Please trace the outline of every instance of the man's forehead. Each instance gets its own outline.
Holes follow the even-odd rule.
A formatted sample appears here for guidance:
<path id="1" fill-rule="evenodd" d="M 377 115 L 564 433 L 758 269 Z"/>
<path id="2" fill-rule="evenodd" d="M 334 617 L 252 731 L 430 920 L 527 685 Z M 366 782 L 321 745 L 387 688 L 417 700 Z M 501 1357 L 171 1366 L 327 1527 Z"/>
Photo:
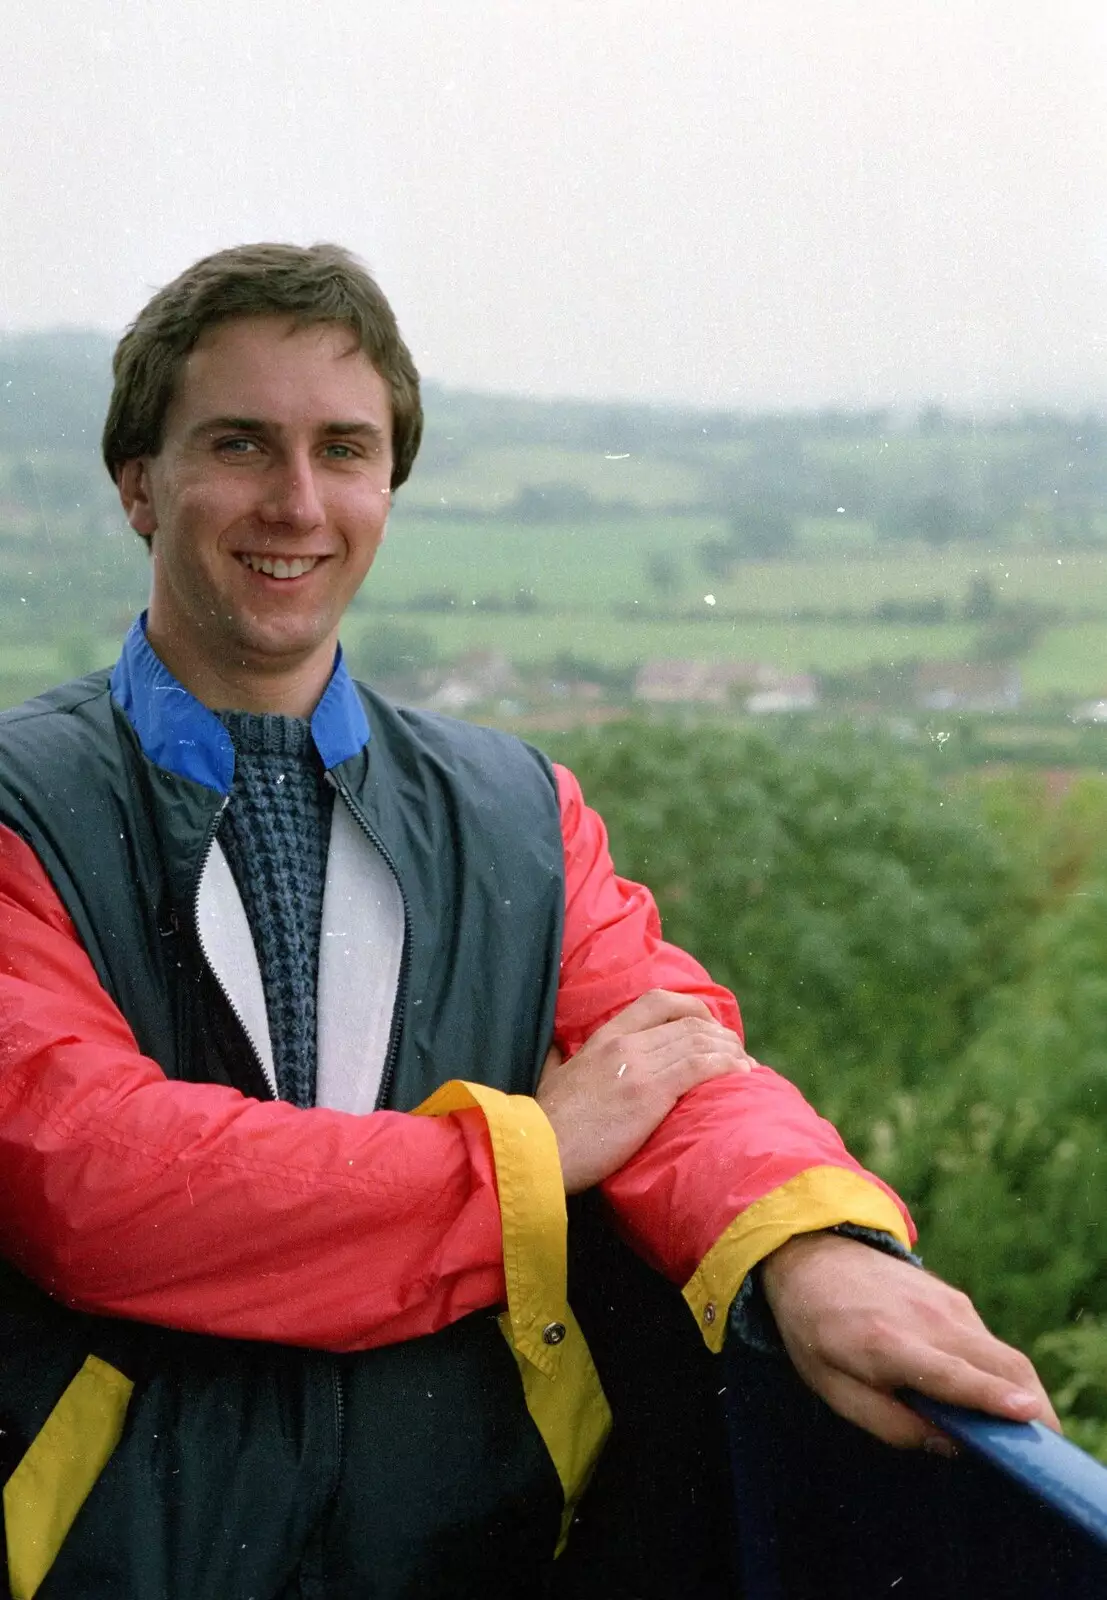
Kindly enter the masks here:
<path id="1" fill-rule="evenodd" d="M 203 329 L 185 357 L 185 366 L 206 365 L 224 354 L 239 356 L 246 349 L 279 359 L 282 353 L 314 351 L 322 361 L 360 357 L 368 364 L 373 365 L 361 347 L 356 331 L 344 323 L 301 319 L 286 314 L 225 318 L 210 324 Z"/>
<path id="2" fill-rule="evenodd" d="M 206 327 L 183 361 L 175 388 L 173 409 L 208 408 L 217 398 L 219 412 L 255 413 L 259 395 L 310 400 L 315 383 L 322 391 L 361 397 L 365 403 L 389 399 L 387 386 L 349 326 L 331 322 L 298 322 L 290 317 L 265 316 L 224 320 Z"/>

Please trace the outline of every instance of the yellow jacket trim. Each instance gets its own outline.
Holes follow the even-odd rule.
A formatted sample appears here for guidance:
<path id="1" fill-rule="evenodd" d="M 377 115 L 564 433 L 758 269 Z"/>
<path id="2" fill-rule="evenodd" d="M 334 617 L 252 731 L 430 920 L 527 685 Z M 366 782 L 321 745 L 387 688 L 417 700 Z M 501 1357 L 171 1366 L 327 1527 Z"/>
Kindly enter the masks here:
<path id="1" fill-rule="evenodd" d="M 682 1292 L 711 1351 L 722 1350 L 730 1305 L 747 1274 L 760 1261 L 793 1236 L 848 1223 L 888 1233 L 907 1248 L 910 1242 L 902 1215 L 890 1198 L 871 1180 L 848 1168 L 824 1166 L 807 1169 L 751 1204 L 726 1229 L 705 1256 Z"/>
<path id="2" fill-rule="evenodd" d="M 474 1108 L 483 1113 L 493 1151 L 500 1207 L 507 1304 L 499 1325 L 519 1364 L 526 1405 L 557 1470 L 565 1498 L 560 1550 L 577 1500 L 585 1486 L 609 1432 L 612 1417 L 587 1345 L 567 1301 L 567 1219 L 563 1178 L 554 1131 L 534 1098 L 507 1094 L 484 1085 L 451 1080 L 415 1109 L 418 1114 L 439 1115 Z"/>
<path id="3" fill-rule="evenodd" d="M 500 1327 L 520 1367 L 526 1405 L 556 1468 L 564 1495 L 564 1506 L 556 1552 L 559 1556 L 565 1546 L 576 1505 L 595 1468 L 611 1427 L 611 1413 L 586 1342 L 570 1308 L 566 1308 L 559 1372 L 552 1378 L 521 1355 L 514 1342 L 507 1312 L 500 1317 Z"/>
<path id="4" fill-rule="evenodd" d="M 120 1439 L 133 1384 L 126 1376 L 97 1357 L 90 1355 L 63 1393 L 4 1488 L 3 1501 L 11 1600 L 31 1600 L 49 1571 L 77 1515 Z"/>

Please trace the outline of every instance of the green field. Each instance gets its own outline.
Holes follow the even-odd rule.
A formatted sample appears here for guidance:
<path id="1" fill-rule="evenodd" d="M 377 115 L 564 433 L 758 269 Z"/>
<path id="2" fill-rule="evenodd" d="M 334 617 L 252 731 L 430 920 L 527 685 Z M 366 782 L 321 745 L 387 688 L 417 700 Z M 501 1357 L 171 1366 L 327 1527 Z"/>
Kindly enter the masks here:
<path id="1" fill-rule="evenodd" d="M 1028 696 L 1062 695 L 1092 699 L 1107 697 L 1107 624 L 1100 622 L 1050 629 L 1042 635 L 1020 664 L 1025 690 Z"/>
<path id="2" fill-rule="evenodd" d="M 920 601 L 936 596 L 960 604 L 974 578 L 987 577 L 999 601 L 1044 602 L 1064 610 L 1107 611 L 1107 555 L 1096 550 L 1062 552 L 1017 548 L 993 550 L 965 544 L 934 552 L 914 544 L 891 548 L 857 545 L 857 524 L 836 554 L 805 554 L 792 560 L 744 562 L 729 580 L 707 579 L 697 561 L 698 542 L 720 533 L 719 517 L 658 516 L 523 526 L 499 519 L 433 519 L 420 516 L 400 501 L 368 586 L 374 600 L 391 605 L 437 591 L 453 591 L 462 602 L 529 589 L 540 603 L 593 610 L 636 601 L 656 606 L 660 600 L 646 569 L 651 557 L 661 554 L 670 559 L 678 582 L 660 597 L 666 606 L 702 604 L 704 594 L 713 593 L 717 609 L 789 616 L 798 611 L 866 611 L 886 600 Z"/>
<path id="3" fill-rule="evenodd" d="M 402 496 L 412 507 L 469 507 L 491 512 L 507 506 L 521 489 L 546 484 L 570 484 L 587 492 L 600 503 L 622 502 L 648 508 L 660 504 L 685 504 L 698 498 L 702 475 L 692 468 L 668 461 L 646 459 L 615 449 L 609 452 L 566 450 L 551 445 L 493 447 L 473 452 L 451 468 L 420 467 Z"/>
<path id="4" fill-rule="evenodd" d="M 963 601 L 973 578 L 988 577 L 999 604 L 1049 605 L 1056 615 L 1028 637 L 1019 664 L 1027 696 L 1090 699 L 1107 693 L 1107 559 L 1092 551 L 1057 553 L 1022 549 L 989 553 L 974 546 L 952 546 L 937 554 L 914 547 L 744 564 L 724 582 L 704 577 L 695 560 L 695 546 L 718 528 L 717 518 L 656 516 L 520 527 L 501 518 L 429 519 L 401 507 L 373 572 L 347 623 L 346 635 L 355 646 L 383 622 L 417 630 L 432 642 L 429 652 L 443 662 L 473 650 L 499 651 L 522 664 L 540 663 L 566 651 L 622 670 L 658 658 L 758 661 L 789 672 L 843 673 L 919 660 L 972 658 L 982 626 L 962 619 Z M 57 534 L 47 552 L 22 539 L 2 552 L 6 623 L 0 646 L 0 697 L 11 699 L 112 657 L 116 638 L 144 594 L 146 557 L 136 539 L 102 535 L 83 543 L 84 572 L 67 556 L 74 542 Z M 924 601 L 936 597 L 948 602 L 948 620 L 932 625 L 875 620 L 871 613 L 882 601 Z M 672 581 L 662 589 L 650 580 L 649 563 L 660 554 L 668 558 Z M 520 592 L 533 611 L 509 609 Z"/>
<path id="5" fill-rule="evenodd" d="M 636 666 L 648 660 L 676 658 L 769 663 L 787 672 L 844 672 L 876 662 L 885 667 L 906 659 L 959 657 L 972 643 L 973 628 L 962 624 L 906 630 L 891 625 L 803 624 L 714 615 L 704 624 L 611 618 L 592 610 L 523 615 L 487 615 L 462 610 L 454 614 L 422 618 L 401 612 L 357 612 L 344 630 L 351 641 L 365 637 L 379 620 L 421 626 L 434 637 L 440 657 L 447 660 L 473 650 L 500 651 L 519 663 L 539 663 L 565 651 L 611 667 Z"/>
<path id="6" fill-rule="evenodd" d="M 902 692 L 911 663 L 931 658 L 1018 668 L 1028 702 L 1055 715 L 1107 692 L 1107 424 L 1086 416 L 1002 417 L 980 424 L 932 412 L 913 421 L 876 414 L 753 416 L 452 393 L 428 387 L 426 448 L 397 500 L 387 541 L 347 624 L 347 638 L 378 675 L 483 649 L 535 666 L 569 652 L 619 674 L 658 658 L 737 660 L 855 680 L 834 689 L 863 703 Z M 0 414 L 0 703 L 110 658 L 147 585 L 146 554 L 126 528 L 95 450 L 108 380 L 110 342 L 91 334 L 84 342 L 31 336 L 0 347 L 0 384 L 19 399 Z"/>

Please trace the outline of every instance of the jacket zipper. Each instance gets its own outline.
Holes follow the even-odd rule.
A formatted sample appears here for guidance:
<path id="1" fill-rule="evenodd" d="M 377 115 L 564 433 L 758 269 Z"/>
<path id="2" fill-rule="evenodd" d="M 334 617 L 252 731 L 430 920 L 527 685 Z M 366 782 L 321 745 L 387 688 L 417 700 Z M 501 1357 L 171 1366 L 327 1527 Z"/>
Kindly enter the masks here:
<path id="1" fill-rule="evenodd" d="M 207 968 L 238 1024 L 256 1068 L 259 1080 L 264 1084 L 271 1100 L 277 1098 L 269 1081 L 254 1043 L 239 1011 L 211 961 L 204 945 L 199 916 L 199 891 L 214 845 L 219 826 L 230 800 L 229 794 L 223 799 L 206 835 L 192 893 L 193 922 L 198 944 Z M 341 1374 L 333 1357 L 329 1362 L 333 1403 L 336 1459 L 335 1478 L 336 1488 L 341 1475 L 344 1446 L 344 1393 Z M 405 936 L 407 914 L 405 901 Z M 389 861 L 390 869 L 395 873 L 395 869 Z"/>
<path id="2" fill-rule="evenodd" d="M 369 824 L 354 801 L 348 785 L 328 770 L 324 780 L 339 794 L 367 838 L 381 856 L 396 882 L 404 913 L 404 937 L 397 993 L 386 1056 L 376 1103 L 377 1110 L 384 1105 L 391 1088 L 399 1046 L 400 1031 L 406 1007 L 410 959 L 410 906 L 395 862 L 377 833 Z M 239 1011 L 211 961 L 204 945 L 199 916 L 199 890 L 215 841 L 218 829 L 230 799 L 229 795 L 224 797 L 205 838 L 192 893 L 193 924 L 199 948 L 209 971 L 239 1026 L 260 1079 L 265 1085 L 270 1099 L 276 1098 L 250 1034 Z M 336 1363 L 331 1363 L 331 1372 L 336 1450 L 336 1480 L 340 1476 L 344 1449 L 345 1405 L 342 1377 Z"/>
<path id="3" fill-rule="evenodd" d="M 222 800 L 218 810 L 210 826 L 203 845 L 200 862 L 192 890 L 192 904 L 193 924 L 199 949 L 210 974 L 238 1025 L 256 1069 L 258 1080 L 266 1086 L 267 1098 L 276 1100 L 277 1096 L 269 1080 L 256 1047 L 241 1014 L 211 961 L 204 943 L 199 916 L 199 898 L 200 886 L 214 847 L 217 832 L 231 797 L 227 794 Z"/>
<path id="4" fill-rule="evenodd" d="M 383 859 L 393 877 L 400 895 L 404 919 L 404 936 L 396 998 L 390 1031 L 390 1036 L 375 1106 L 378 1110 L 385 1107 L 391 1089 L 399 1047 L 400 1034 L 406 1008 L 410 960 L 410 937 L 411 919 L 409 902 L 395 862 L 377 833 L 370 825 L 355 802 L 348 785 L 331 771 L 326 771 L 325 779 L 340 795 L 364 834 Z"/>
<path id="5" fill-rule="evenodd" d="M 344 1444 L 344 1392 L 342 1376 L 336 1359 L 331 1357 L 330 1362 L 334 1411 L 336 1457 L 335 1478 L 335 1494 L 340 1484 L 342 1475 Z"/>
<path id="6" fill-rule="evenodd" d="M 387 1051 L 375 1108 L 381 1110 L 389 1094 L 398 1054 L 400 1032 L 406 1005 L 409 963 L 411 917 L 409 903 L 395 862 L 379 836 L 367 821 L 354 801 L 348 785 L 328 769 L 324 779 L 339 795 L 365 836 L 384 861 L 397 886 L 403 910 L 404 922 L 404 941 L 401 956 L 400 971 Z M 344 1445 L 344 1392 L 342 1374 L 335 1361 L 332 1368 L 336 1448 L 336 1492 L 341 1476 Z"/>

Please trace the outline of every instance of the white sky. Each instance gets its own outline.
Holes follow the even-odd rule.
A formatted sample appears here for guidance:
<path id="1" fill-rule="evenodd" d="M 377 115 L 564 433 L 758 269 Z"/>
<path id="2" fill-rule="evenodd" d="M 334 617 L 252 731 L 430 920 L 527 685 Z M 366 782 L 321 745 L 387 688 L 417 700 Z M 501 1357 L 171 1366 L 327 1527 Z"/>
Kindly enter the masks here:
<path id="1" fill-rule="evenodd" d="M 425 375 L 446 384 L 518 392 L 632 397 L 736 406 L 897 403 L 1107 402 L 1107 7 L 1099 0 L 524 0 L 365 0 L 340 8 L 287 0 L 11 0 L 7 0 L 0 65 L 0 327 L 123 326 L 151 291 L 205 251 L 251 238 L 338 239 L 363 255 L 383 283 Z"/>

